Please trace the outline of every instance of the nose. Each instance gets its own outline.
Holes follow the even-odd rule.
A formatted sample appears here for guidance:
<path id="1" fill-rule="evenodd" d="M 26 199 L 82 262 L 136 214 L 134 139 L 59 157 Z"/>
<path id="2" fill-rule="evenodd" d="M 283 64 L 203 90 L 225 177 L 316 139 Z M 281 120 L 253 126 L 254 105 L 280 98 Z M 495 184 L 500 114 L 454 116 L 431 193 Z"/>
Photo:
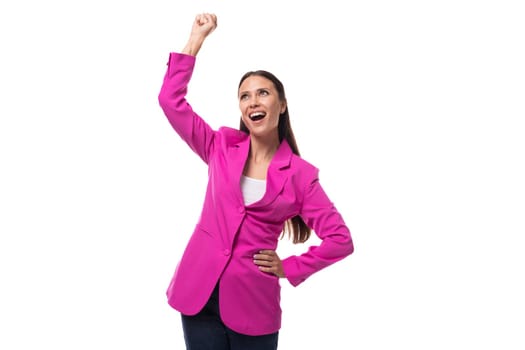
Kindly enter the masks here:
<path id="1" fill-rule="evenodd" d="M 258 97 L 256 95 L 251 97 L 249 103 L 250 107 L 258 106 Z"/>

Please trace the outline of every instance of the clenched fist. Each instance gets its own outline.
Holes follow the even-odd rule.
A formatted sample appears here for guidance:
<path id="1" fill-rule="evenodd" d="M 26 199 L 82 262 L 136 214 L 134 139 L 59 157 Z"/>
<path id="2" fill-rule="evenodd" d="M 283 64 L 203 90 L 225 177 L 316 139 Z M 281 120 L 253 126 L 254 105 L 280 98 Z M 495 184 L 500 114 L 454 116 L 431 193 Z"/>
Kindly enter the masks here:
<path id="1" fill-rule="evenodd" d="M 200 49 L 204 41 L 208 35 L 216 29 L 217 25 L 217 17 L 215 14 L 207 13 L 197 14 L 192 26 L 190 37 L 186 45 L 182 51 L 182 53 L 194 56 L 196 56 Z"/>
<path id="2" fill-rule="evenodd" d="M 203 13 L 197 15 L 193 24 L 191 35 L 201 36 L 206 37 L 217 27 L 217 15 L 208 13 Z"/>

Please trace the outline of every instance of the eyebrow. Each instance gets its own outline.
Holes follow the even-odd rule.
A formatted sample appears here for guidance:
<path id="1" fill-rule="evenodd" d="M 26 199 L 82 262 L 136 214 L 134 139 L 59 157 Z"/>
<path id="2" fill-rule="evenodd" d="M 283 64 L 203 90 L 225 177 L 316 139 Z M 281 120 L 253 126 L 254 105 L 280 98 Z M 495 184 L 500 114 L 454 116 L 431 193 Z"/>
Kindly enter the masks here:
<path id="1" fill-rule="evenodd" d="M 256 92 L 264 91 L 268 91 L 272 89 L 269 87 L 262 87 L 264 88 L 260 88 L 256 89 Z M 248 93 L 250 93 L 250 91 L 246 90 L 244 91 L 240 91 L 239 94 L 240 95 Z"/>

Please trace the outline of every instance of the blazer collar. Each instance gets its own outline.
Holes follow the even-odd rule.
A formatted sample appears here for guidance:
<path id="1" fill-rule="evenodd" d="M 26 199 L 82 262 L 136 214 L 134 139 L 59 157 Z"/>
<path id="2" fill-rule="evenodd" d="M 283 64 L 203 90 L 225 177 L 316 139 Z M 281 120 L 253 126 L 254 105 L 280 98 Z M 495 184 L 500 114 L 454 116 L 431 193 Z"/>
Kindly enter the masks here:
<path id="1" fill-rule="evenodd" d="M 269 167 L 277 170 L 281 170 L 285 168 L 289 167 L 293 153 L 291 148 L 286 140 L 283 140 L 280 145 L 273 157 Z"/>
<path id="2" fill-rule="evenodd" d="M 251 207 L 256 207 L 263 206 L 272 202 L 281 191 L 288 178 L 286 169 L 287 170 L 290 166 L 293 153 L 291 148 L 286 140 L 283 140 L 279 146 L 271 161 L 267 172 L 266 185 L 266 190 L 264 196 L 258 201 L 248 206 Z M 244 203 L 240 186 L 240 181 L 244 167 L 248 157 L 250 145 L 250 138 L 247 137 L 236 144 L 237 149 L 233 159 L 234 163 L 231 169 L 233 178 L 237 186 L 238 199 L 243 203 Z"/>
<path id="3" fill-rule="evenodd" d="M 283 140 L 280 144 L 278 148 L 271 161 L 270 166 L 276 169 L 281 169 L 289 166 L 292 158 L 293 152 L 287 141 Z M 245 137 L 235 144 L 235 147 L 238 148 L 238 156 L 237 160 L 242 162 L 240 163 L 243 169 L 248 156 L 250 145 L 250 137 Z"/>

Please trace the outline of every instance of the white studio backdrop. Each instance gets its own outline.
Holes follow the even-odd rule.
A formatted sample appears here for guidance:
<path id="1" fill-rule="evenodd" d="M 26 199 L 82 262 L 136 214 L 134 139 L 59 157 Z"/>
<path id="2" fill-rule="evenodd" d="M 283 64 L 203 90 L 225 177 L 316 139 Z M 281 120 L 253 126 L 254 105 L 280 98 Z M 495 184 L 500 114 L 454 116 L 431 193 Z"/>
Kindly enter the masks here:
<path id="1" fill-rule="evenodd" d="M 320 168 L 321 182 L 352 230 L 356 249 L 352 256 L 316 274 L 295 289 L 282 279 L 283 322 L 279 349 L 514 349 L 524 349 L 525 303 L 523 243 L 524 226 L 524 167 L 525 25 L 519 1 L 265 1 L 106 1 L 7 1 L 0 5 L 0 269 L 0 348 L 7 350 L 32 349 L 184 349 L 178 314 L 167 305 L 164 293 L 177 261 L 197 219 L 206 183 L 206 166 L 177 138 L 156 102 L 169 52 L 183 49 L 196 13 L 216 12 L 219 24 L 200 52 L 188 97 L 194 108 L 213 126 L 238 126 L 237 84 L 244 71 L 261 68 L 274 72 L 285 84 L 293 126 L 302 155 Z M 308 247 L 281 242 L 280 255 L 299 253 Z"/>

